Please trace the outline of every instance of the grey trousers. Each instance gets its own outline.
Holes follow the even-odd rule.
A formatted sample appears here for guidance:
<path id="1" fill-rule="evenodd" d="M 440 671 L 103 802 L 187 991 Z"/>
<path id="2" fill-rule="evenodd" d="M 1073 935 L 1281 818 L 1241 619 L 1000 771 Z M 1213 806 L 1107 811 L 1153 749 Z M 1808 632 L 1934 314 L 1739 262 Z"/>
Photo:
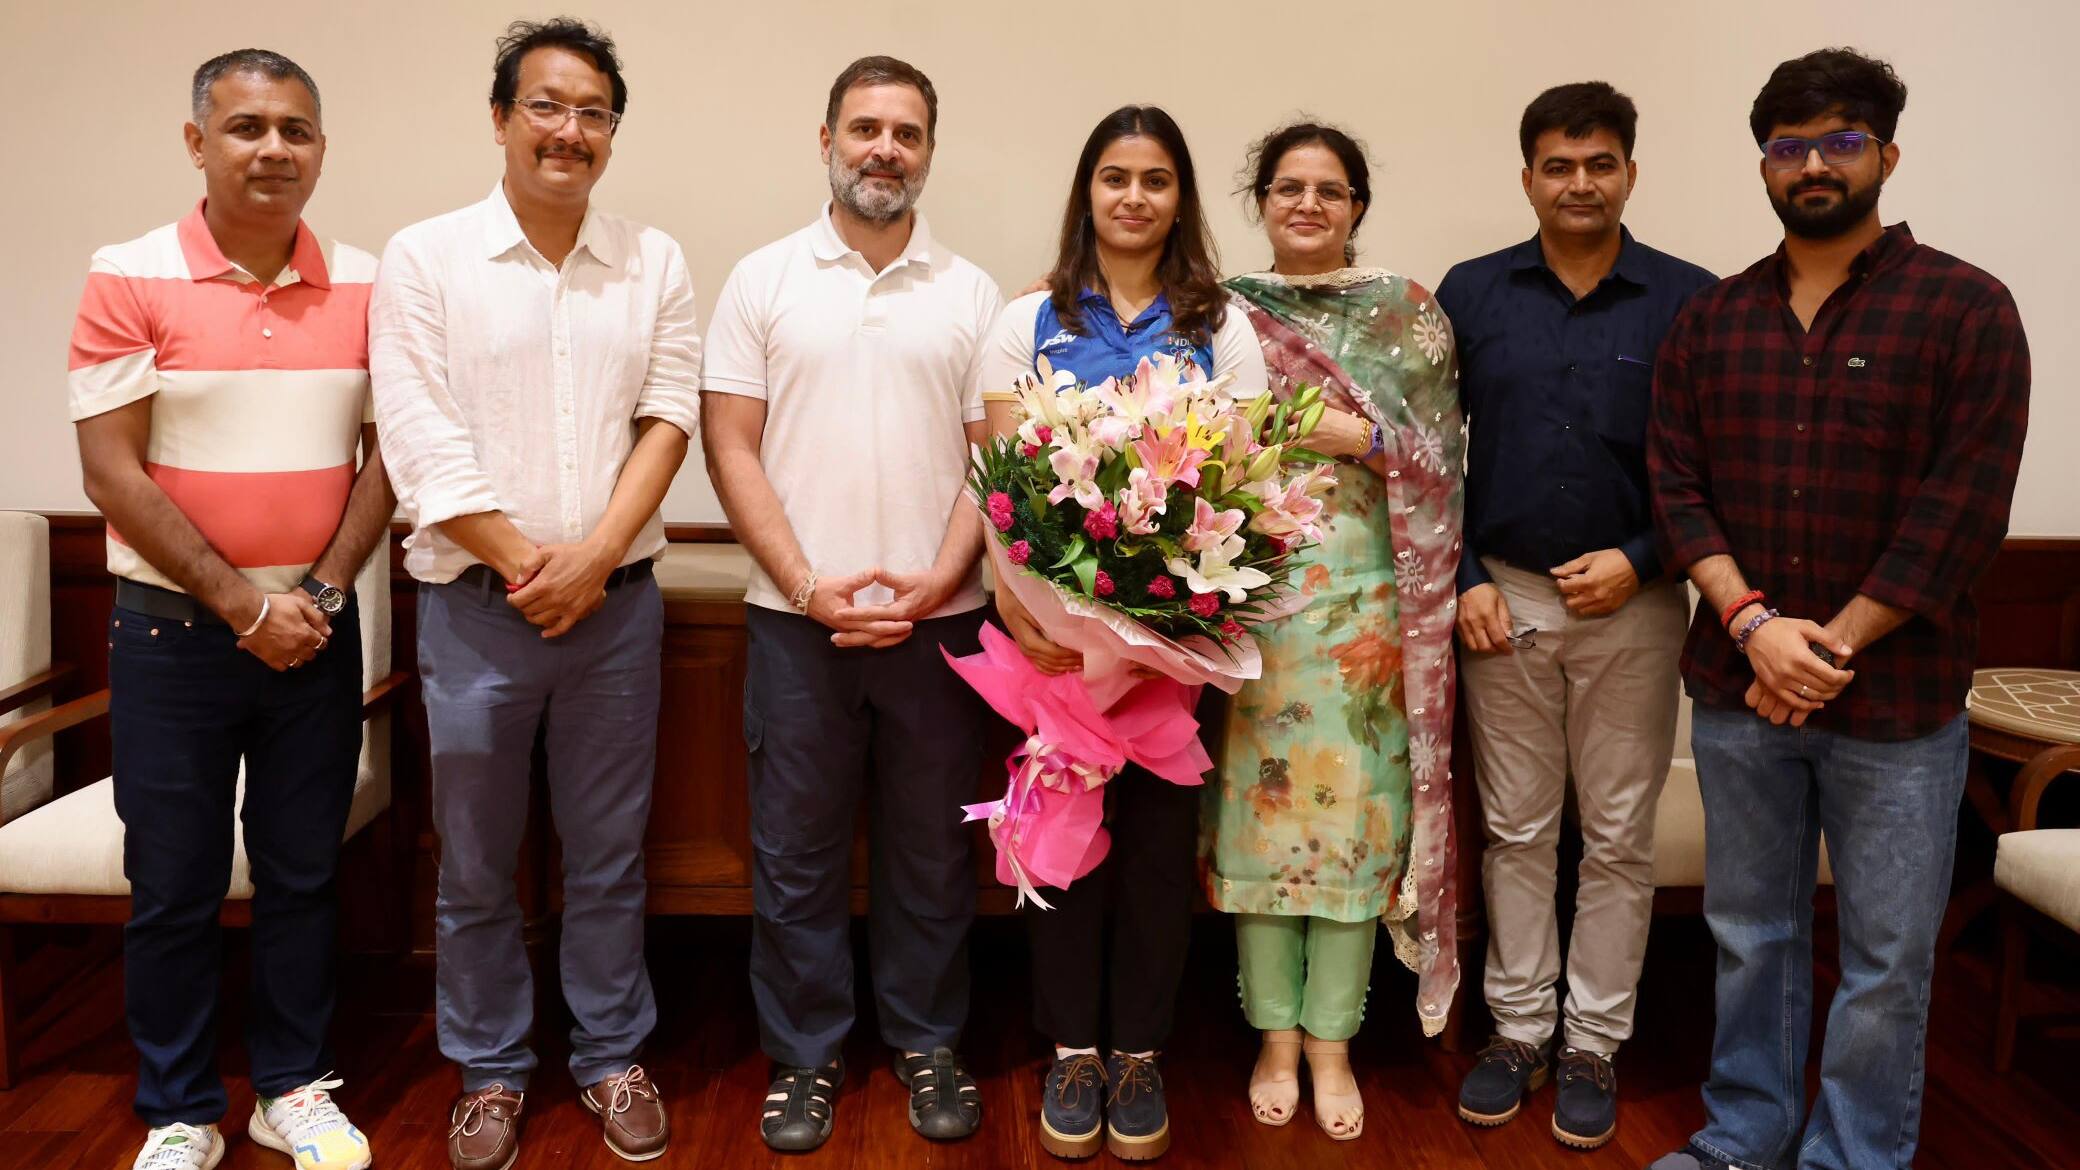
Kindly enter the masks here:
<path id="1" fill-rule="evenodd" d="M 602 607 L 558 639 L 547 640 L 509 604 L 499 583 L 421 586 L 418 608 L 418 652 L 432 751 L 434 820 L 442 842 L 436 911 L 436 1024 L 441 1053 L 461 1067 L 465 1092 L 496 1083 L 524 1090 L 537 1061 L 531 1047 L 533 990 L 513 881 L 527 816 L 531 753 L 538 729 L 546 726 L 549 795 L 564 871 L 559 976 L 572 1016 L 570 1071 L 581 1086 L 626 1069 L 655 1024 L 655 1003 L 643 956 L 646 889 L 642 848 L 651 806 L 659 701 L 662 606 L 656 583 L 648 577 L 610 590 Z"/>
<path id="2" fill-rule="evenodd" d="M 918 622 L 907 640 L 887 649 L 834 648 L 830 630 L 807 617 L 748 606 L 749 647 L 745 702 L 753 872 L 754 921 L 750 976 L 764 1050 L 776 1063 L 798 1067 L 820 1066 L 836 1058 L 856 1016 L 850 923 L 851 854 L 858 807 L 872 777 L 870 867 L 869 950 L 881 1037 L 891 1048 L 922 1052 L 957 1045 L 968 1013 L 970 981 L 965 940 L 975 912 L 976 873 L 961 805 L 979 800 L 986 705 L 945 663 L 940 648 L 957 656 L 976 652 L 983 610 Z"/>
<path id="3" fill-rule="evenodd" d="M 1652 909 L 1653 828 L 1658 800 L 1671 760 L 1679 696 L 1679 657 L 1688 622 L 1687 591 L 1677 582 L 1649 583 L 1614 615 L 1579 618 L 1568 612 L 1551 577 L 1484 560 L 1510 607 L 1513 633 L 1535 626 L 1535 646 L 1508 654 L 1462 654 L 1464 710 L 1469 720 L 1487 843 L 1482 865 L 1490 933 L 1483 990 L 1501 1036 L 1540 1046 L 1553 1037 L 1559 1017 L 1556 987 L 1561 968 L 1556 905 L 1557 853 L 1564 796 L 1572 777 L 1583 841 L 1575 915 L 1568 950 L 1564 1044 L 1608 1055 L 1630 1036 Z"/>

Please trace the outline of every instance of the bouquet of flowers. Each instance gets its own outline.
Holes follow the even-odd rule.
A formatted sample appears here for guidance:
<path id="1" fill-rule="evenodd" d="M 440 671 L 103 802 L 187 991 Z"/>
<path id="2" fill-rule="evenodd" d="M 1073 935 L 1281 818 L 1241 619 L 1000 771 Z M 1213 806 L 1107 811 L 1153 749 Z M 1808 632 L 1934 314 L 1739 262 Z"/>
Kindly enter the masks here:
<path id="1" fill-rule="evenodd" d="M 1288 586 L 1297 554 L 1320 540 L 1321 495 L 1334 484 L 1324 457 L 1299 446 L 1325 410 L 1317 387 L 1304 387 L 1284 404 L 1267 392 L 1238 402 L 1226 377 L 1211 380 L 1166 355 L 1143 361 L 1130 379 L 1087 386 L 1044 365 L 1015 388 L 1019 428 L 983 447 L 971 469 L 970 492 L 987 520 L 987 547 L 1000 589 L 1010 589 L 1051 640 L 1082 655 L 1083 668 L 1054 677 L 1035 669 L 1007 634 L 985 624 L 980 654 L 948 661 L 997 711 L 1028 734 L 1008 762 L 1009 786 L 1004 799 L 966 808 L 970 819 L 986 819 L 998 852 L 998 878 L 1046 909 L 1036 886 L 1065 887 L 1101 862 L 1110 845 L 1103 821 L 1103 785 L 1130 760 L 1173 783 L 1196 785 L 1210 765 L 1192 712 L 1200 683 L 1233 692 L 1262 670 L 1250 626 L 1294 612 L 1305 601 Z"/>

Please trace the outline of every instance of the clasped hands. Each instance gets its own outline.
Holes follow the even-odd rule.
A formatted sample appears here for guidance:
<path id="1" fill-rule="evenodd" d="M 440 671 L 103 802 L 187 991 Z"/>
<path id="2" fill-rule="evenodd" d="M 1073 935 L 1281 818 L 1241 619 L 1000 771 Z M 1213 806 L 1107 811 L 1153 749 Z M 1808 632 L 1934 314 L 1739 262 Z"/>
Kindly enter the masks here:
<path id="1" fill-rule="evenodd" d="M 591 540 L 574 543 L 534 546 L 508 581 L 508 603 L 534 625 L 542 628 L 542 638 L 552 639 L 566 634 L 580 621 L 597 611 L 606 599 L 606 580 L 619 566 L 621 555 Z"/>
<path id="2" fill-rule="evenodd" d="M 907 640 L 916 623 L 929 617 L 950 597 L 959 583 L 932 572 L 902 573 L 873 566 L 843 577 L 818 578 L 806 609 L 808 616 L 832 630 L 831 643 L 842 648 L 888 648 Z M 876 583 L 892 591 L 892 600 L 880 605 L 857 605 L 855 594 Z"/>
<path id="3" fill-rule="evenodd" d="M 1748 706 L 1775 725 L 1802 726 L 1813 712 L 1841 694 L 1855 676 L 1853 671 L 1840 668 L 1848 662 L 1854 650 L 1840 635 L 1812 621 L 1781 616 L 1762 623 L 1750 636 L 1745 651 L 1756 676 L 1744 696 Z M 1810 648 L 1817 643 L 1834 654 L 1836 665 L 1831 667 Z"/>

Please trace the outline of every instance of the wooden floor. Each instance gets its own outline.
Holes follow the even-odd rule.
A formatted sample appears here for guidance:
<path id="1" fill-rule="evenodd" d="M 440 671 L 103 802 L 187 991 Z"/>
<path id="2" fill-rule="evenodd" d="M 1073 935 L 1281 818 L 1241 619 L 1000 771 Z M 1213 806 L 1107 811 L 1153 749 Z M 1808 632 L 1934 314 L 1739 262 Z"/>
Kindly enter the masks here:
<path id="1" fill-rule="evenodd" d="M 1545 1088 L 1514 1124 L 1484 1132 L 1458 1122 L 1451 1104 L 1467 1061 L 1420 1039 L 1409 1004 L 1414 982 L 1382 953 L 1366 1026 L 1354 1047 L 1370 1114 L 1362 1140 L 1332 1143 L 1305 1111 L 1284 1130 L 1255 1124 L 1242 1094 L 1254 1046 L 1234 1000 L 1233 947 L 1221 918 L 1201 919 L 1177 1037 L 1165 1060 L 1176 1140 L 1164 1167 L 1528 1170 L 1634 1170 L 1682 1143 L 1701 1118 L 1695 1084 L 1704 1069 L 1712 1017 L 1710 940 L 1695 918 L 1657 921 L 1635 1038 L 1619 1062 L 1622 1115 L 1617 1140 L 1593 1154 L 1564 1151 L 1547 1134 L 1553 1091 Z M 984 1089 L 985 1124 L 973 1141 L 932 1147 L 908 1131 L 902 1094 L 877 1043 L 855 1041 L 833 1140 L 815 1156 L 780 1158 L 762 1148 L 754 1125 L 766 1079 L 743 968 L 748 929 L 741 920 L 673 920 L 657 924 L 650 950 L 663 1018 L 645 1064 L 666 1095 L 674 1126 L 673 1146 L 656 1167 L 1007 1168 L 1060 1165 L 1035 1144 L 1042 1048 L 1027 1024 L 1023 937 L 1015 920 L 987 920 L 975 933 L 976 999 L 967 1051 Z M 2037 1170 L 2080 1166 L 2080 1042 L 2026 1036 L 2017 1073 L 1996 1079 L 1987 1062 L 1991 972 L 1979 952 L 1945 958 L 1934 1001 L 1921 1170 Z M 87 1170 L 127 1167 L 144 1129 L 129 1111 L 134 1059 L 120 1020 L 120 974 L 109 963 L 81 982 L 47 1037 L 32 1048 L 25 1082 L 0 1096 L 0 1169 Z M 340 1101 L 371 1139 L 379 1168 L 444 1168 L 445 1115 L 458 1081 L 437 1052 L 430 1014 L 430 973 L 422 964 L 352 963 L 339 1010 Z M 563 1020 L 544 1021 L 544 1067 L 530 1100 L 520 1167 L 619 1167 L 561 1071 Z M 234 1004 L 226 1013 L 225 1067 L 231 1079 L 232 1141 L 225 1168 L 286 1167 L 286 1160 L 246 1140 L 242 1121 L 251 1108 Z M 2044 962 L 2038 975 L 2074 977 Z M 1086 1165 L 1118 1166 L 1105 1154 Z"/>

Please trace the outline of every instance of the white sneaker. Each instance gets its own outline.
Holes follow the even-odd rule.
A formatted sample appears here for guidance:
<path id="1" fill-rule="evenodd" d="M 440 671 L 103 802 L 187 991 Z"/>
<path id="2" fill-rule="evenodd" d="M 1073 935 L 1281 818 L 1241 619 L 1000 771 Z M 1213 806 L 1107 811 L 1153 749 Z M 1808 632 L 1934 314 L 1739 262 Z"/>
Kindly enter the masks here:
<path id="1" fill-rule="evenodd" d="M 132 1170 L 215 1170 L 224 1155 L 224 1143 L 216 1125 L 198 1127 L 181 1123 L 151 1129 L 133 1164 Z"/>
<path id="2" fill-rule="evenodd" d="M 299 1170 L 367 1170 L 371 1165 L 369 1142 L 330 1099 L 329 1090 L 341 1086 L 342 1080 L 322 1078 L 271 1100 L 257 1100 L 248 1128 L 249 1136 L 258 1144 L 291 1156 Z"/>

